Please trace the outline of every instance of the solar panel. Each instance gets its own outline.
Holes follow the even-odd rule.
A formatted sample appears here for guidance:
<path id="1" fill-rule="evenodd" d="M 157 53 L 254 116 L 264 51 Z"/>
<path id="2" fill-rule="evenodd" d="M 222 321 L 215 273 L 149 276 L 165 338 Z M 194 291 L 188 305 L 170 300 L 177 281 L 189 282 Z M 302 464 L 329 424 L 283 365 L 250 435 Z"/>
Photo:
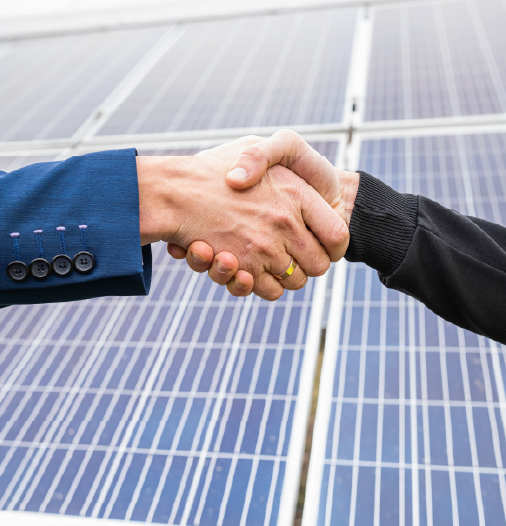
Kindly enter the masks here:
<path id="1" fill-rule="evenodd" d="M 500 27 L 506 18 L 506 6 L 499 0 L 471 1 L 431 2 L 410 5 L 404 2 L 398 6 L 376 9 L 374 13 L 374 25 L 365 113 L 365 121 L 413 119 L 489 114 L 506 112 L 506 66 L 503 51 L 506 47 L 506 38 Z"/>
<path id="2" fill-rule="evenodd" d="M 269 17 L 258 17 L 229 21 L 188 25 L 180 38 L 99 132 L 100 136 L 173 131 L 339 122 L 342 116 L 356 10 L 340 9 L 310 13 Z"/>
<path id="3" fill-rule="evenodd" d="M 118 84 L 166 32 L 168 28 L 151 28 L 140 30 L 105 32 L 62 37 L 21 40 L 11 42 L 0 57 L 3 80 L 0 86 L 0 98 L 6 102 L 0 109 L 0 141 L 9 141 L 66 138 L 71 137 L 86 120 L 97 106 L 102 103 Z"/>
<path id="4" fill-rule="evenodd" d="M 208 144 L 203 143 L 200 145 L 195 145 L 192 147 L 188 147 L 180 148 L 172 146 L 169 144 L 155 148 L 138 148 L 138 155 L 148 155 L 159 156 L 163 155 L 174 156 L 172 155 L 188 156 L 195 155 L 201 151 L 213 147 Z M 335 140 L 329 140 L 325 141 L 308 141 L 308 144 L 319 153 L 334 163 L 337 157 L 339 149 L 339 142 Z"/>
<path id="5" fill-rule="evenodd" d="M 383 287 L 374 271 L 362 264 L 341 265 L 340 271 L 336 272 L 326 345 L 305 510 L 304 524 L 464 524 L 505 525 L 506 487 L 504 464 L 506 460 L 505 407 L 506 347 L 459 328 L 443 320 L 412 298 Z M 506 224 L 506 186 L 503 175 L 506 169 L 506 134 L 491 134 L 369 140 L 362 143 L 360 166 L 399 190 L 424 194 L 456 210 Z"/>
<path id="6" fill-rule="evenodd" d="M 49 156 L 40 155 L 36 156 L 25 156 L 21 157 L 17 156 L 0 156 L 0 171 L 9 172 L 16 170 L 25 166 L 29 164 L 33 164 L 41 162 L 48 162 L 54 160 L 54 156 Z"/>
<path id="7" fill-rule="evenodd" d="M 65 304 L 9 307 L 0 311 L 0 510 L 58 514 L 176 524 L 279 524 L 280 517 L 293 512 L 298 489 L 298 480 L 326 286 L 311 279 L 304 290 L 288 293 L 277 303 L 267 303 L 256 297 L 237 299 L 202 275 L 191 272 L 184 262 L 170 260 L 162 243 L 154 246 L 154 275 L 150 297 L 97 299 Z M 313 144 L 326 154 L 336 156 L 337 142 Z M 174 150 L 169 147 L 154 154 L 190 154 L 198 150 Z"/>

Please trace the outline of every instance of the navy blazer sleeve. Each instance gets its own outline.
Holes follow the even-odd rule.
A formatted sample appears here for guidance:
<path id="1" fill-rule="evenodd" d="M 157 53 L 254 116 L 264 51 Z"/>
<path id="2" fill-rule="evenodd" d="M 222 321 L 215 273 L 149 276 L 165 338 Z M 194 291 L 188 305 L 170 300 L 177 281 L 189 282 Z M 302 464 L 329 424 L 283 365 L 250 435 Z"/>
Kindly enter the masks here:
<path id="1" fill-rule="evenodd" d="M 149 245 L 141 248 L 139 222 L 139 199 L 135 149 L 125 149 L 72 157 L 64 161 L 34 164 L 9 173 L 0 172 L 0 305 L 44 303 L 70 301 L 110 295 L 145 295 L 149 293 L 151 278 L 151 250 Z M 63 260 L 72 262 L 72 270 L 62 277 L 52 267 L 48 276 L 38 280 L 29 266 L 36 259 L 45 259 L 51 266 L 55 256 L 68 256 Z M 79 272 L 74 259 L 79 252 L 87 252 L 93 256 L 95 266 L 87 273 Z M 8 271 L 9 264 L 18 260 L 25 264 L 29 274 L 23 282 L 11 278 Z"/>

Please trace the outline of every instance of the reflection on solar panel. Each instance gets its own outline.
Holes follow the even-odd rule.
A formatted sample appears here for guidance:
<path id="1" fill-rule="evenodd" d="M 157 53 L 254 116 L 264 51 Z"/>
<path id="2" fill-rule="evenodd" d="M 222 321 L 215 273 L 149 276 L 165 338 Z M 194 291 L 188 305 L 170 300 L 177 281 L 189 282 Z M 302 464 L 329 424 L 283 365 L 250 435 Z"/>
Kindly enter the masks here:
<path id="1" fill-rule="evenodd" d="M 307 331 L 314 295 L 314 280 L 302 291 L 286 294 L 282 301 L 270 304 L 257 298 L 236 299 L 204 277 L 193 273 L 182 263 L 169 260 L 162 245 L 155 249 L 155 270 L 152 294 L 146 298 L 109 298 L 49 306 L 21 306 L 0 311 L 1 340 L 0 449 L 0 508 L 182 524 L 191 523 L 236 524 L 246 520 L 248 524 L 276 524 L 286 462 L 298 462 L 288 454 L 293 433 L 304 435 L 305 423 L 301 421 L 292 433 L 300 383 L 312 383 L 310 362 L 317 354 L 318 340 L 312 349 L 304 370 Z"/>
<path id="2" fill-rule="evenodd" d="M 337 328 L 339 295 L 345 296 L 339 330 L 331 330 L 327 340 L 322 383 L 319 402 L 325 405 L 327 413 L 319 413 L 316 425 L 322 436 L 320 444 L 313 443 L 312 468 L 320 477 L 307 482 L 315 516 L 307 517 L 307 524 L 473 524 L 505 525 L 506 486 L 504 465 L 506 461 L 505 408 L 506 347 L 447 323 L 412 298 L 383 287 L 372 269 L 360 264 L 348 266 L 345 291 L 343 275 L 336 277 L 335 306 L 327 326 Z M 489 134 L 374 140 L 362 143 L 360 166 L 399 190 L 424 194 L 458 211 L 506 224 L 506 134 Z"/>
<path id="3" fill-rule="evenodd" d="M 122 31 L 12 42 L 0 58 L 0 67 L 3 79 L 0 85 L 0 98 L 5 102 L 0 109 L 0 141 L 70 138 L 86 120 L 97 106 L 101 104 L 132 68 L 161 37 L 168 29 L 151 29 L 144 30 Z"/>
<path id="4" fill-rule="evenodd" d="M 428 2 L 411 6 L 407 4 L 376 10 L 366 104 L 365 120 L 371 121 L 489 114 L 506 112 L 506 62 L 504 56 L 506 37 L 501 28 L 506 16 L 506 5 L 500 0 L 471 0 L 450 2 Z"/>
<path id="5" fill-rule="evenodd" d="M 339 9 L 298 15 L 254 18 L 188 26 L 181 37 L 100 131 L 101 135 L 148 133 L 169 131 L 340 122 L 342 114 L 356 10 Z"/>

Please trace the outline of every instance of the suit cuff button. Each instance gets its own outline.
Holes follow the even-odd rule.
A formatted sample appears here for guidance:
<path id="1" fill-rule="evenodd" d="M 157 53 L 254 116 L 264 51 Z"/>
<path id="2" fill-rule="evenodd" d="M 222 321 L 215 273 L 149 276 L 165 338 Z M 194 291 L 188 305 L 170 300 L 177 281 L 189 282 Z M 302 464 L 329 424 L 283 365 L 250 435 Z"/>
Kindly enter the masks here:
<path id="1" fill-rule="evenodd" d="M 60 277 L 64 277 L 68 275 L 72 270 L 72 260 L 67 255 L 61 254 L 54 257 L 52 261 L 52 268 L 54 273 Z"/>
<path id="2" fill-rule="evenodd" d="M 11 279 L 17 282 L 21 282 L 25 281 L 28 276 L 28 268 L 26 264 L 20 261 L 15 261 L 10 263 L 7 267 L 7 273 Z"/>
<path id="3" fill-rule="evenodd" d="M 34 259 L 30 265 L 30 272 L 33 277 L 37 279 L 45 279 L 51 272 L 51 266 L 49 262 L 42 258 Z"/>
<path id="4" fill-rule="evenodd" d="M 83 274 L 89 273 L 93 269 L 95 265 L 95 261 L 93 255 L 86 251 L 82 251 L 77 254 L 74 258 L 73 262 L 75 270 Z"/>

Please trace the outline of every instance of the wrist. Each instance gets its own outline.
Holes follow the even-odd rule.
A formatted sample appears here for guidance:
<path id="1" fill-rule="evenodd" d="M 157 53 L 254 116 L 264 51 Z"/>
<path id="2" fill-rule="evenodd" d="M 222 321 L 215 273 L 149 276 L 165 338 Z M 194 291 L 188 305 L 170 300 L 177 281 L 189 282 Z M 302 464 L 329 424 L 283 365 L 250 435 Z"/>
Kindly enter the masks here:
<path id="1" fill-rule="evenodd" d="M 182 220 L 181 215 L 181 203 L 177 204 L 177 194 L 181 187 L 181 179 L 187 179 L 188 171 L 191 157 L 145 156 L 136 157 L 139 192 L 139 216 L 141 245 L 152 243 L 162 240 L 169 242 L 176 236 L 181 227 Z"/>
<path id="2" fill-rule="evenodd" d="M 336 170 L 342 186 L 342 199 L 344 218 L 348 227 L 350 223 L 351 217 L 355 203 L 360 181 L 360 174 L 357 172 L 351 172 Z"/>

